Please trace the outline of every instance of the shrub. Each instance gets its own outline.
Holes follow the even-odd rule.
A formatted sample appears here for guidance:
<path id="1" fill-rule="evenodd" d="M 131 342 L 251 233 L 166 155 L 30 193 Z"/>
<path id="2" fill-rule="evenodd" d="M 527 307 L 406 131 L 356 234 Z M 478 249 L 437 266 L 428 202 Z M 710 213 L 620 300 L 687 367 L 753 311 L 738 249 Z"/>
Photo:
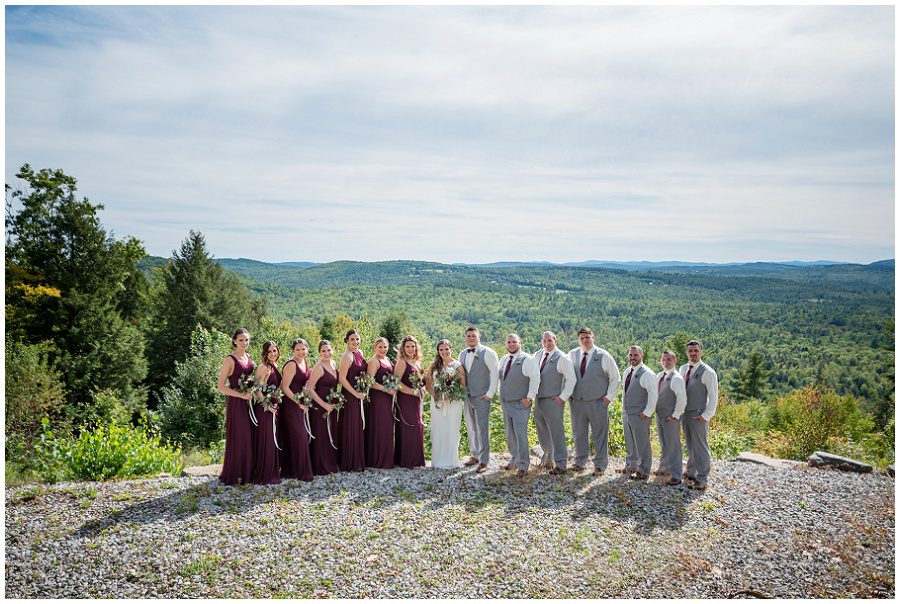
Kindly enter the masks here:
<path id="1" fill-rule="evenodd" d="M 35 446 L 37 454 L 37 472 L 42 479 L 48 482 L 71 479 L 76 480 L 102 480 L 110 478 L 129 478 L 150 475 L 160 472 L 178 473 L 181 469 L 181 450 L 162 443 L 159 435 L 145 425 L 135 427 L 114 422 L 108 426 L 100 426 L 93 429 L 83 429 L 78 438 L 74 440 L 56 435 L 50 430 L 49 421 L 43 420 L 44 431 Z"/>
<path id="2" fill-rule="evenodd" d="M 56 420 L 64 405 L 65 395 L 61 377 L 48 361 L 49 343 L 35 344 L 14 341 L 6 337 L 5 384 L 6 405 L 5 410 L 5 449 L 7 459 L 21 459 L 23 454 L 30 448 L 32 443 L 40 434 L 42 429 L 41 418 L 52 417 Z"/>

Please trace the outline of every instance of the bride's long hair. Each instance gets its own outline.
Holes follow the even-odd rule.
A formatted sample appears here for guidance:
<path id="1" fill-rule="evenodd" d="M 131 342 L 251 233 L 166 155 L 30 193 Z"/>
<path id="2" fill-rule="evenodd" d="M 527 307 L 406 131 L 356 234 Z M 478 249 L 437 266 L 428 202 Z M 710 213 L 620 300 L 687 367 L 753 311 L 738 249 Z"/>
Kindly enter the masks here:
<path id="1" fill-rule="evenodd" d="M 452 353 L 452 343 L 447 339 L 442 339 L 438 341 L 436 348 L 436 355 L 433 362 L 428 369 L 426 375 L 430 377 L 434 375 L 436 371 L 438 373 L 444 368 L 444 363 L 439 351 L 440 347 L 445 344 L 449 347 L 449 348 Z"/>

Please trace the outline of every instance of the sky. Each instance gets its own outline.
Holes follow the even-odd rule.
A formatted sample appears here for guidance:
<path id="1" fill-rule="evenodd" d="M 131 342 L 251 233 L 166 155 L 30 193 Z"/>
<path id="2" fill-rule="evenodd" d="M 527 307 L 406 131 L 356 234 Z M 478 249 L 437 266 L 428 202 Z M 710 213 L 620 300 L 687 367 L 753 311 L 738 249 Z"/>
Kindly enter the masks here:
<path id="1" fill-rule="evenodd" d="M 78 179 L 79 194 L 105 206 L 100 219 L 117 237 L 136 236 L 152 255 L 170 256 L 192 229 L 202 231 L 214 256 L 275 262 L 403 259 L 474 263 L 499 261 L 670 260 L 714 262 L 813 260 L 868 262 L 894 257 L 894 6 L 725 7 L 188 7 L 6 7 L 5 70 L 5 182 L 15 185 L 18 167 L 59 168 Z"/>

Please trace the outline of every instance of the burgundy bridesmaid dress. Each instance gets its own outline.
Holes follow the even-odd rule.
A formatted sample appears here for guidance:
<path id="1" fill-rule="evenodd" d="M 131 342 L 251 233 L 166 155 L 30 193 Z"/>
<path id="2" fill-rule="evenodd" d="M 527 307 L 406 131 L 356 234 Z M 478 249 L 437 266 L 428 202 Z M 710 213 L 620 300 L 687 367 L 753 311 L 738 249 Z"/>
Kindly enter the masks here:
<path id="1" fill-rule="evenodd" d="M 365 436 L 366 454 L 366 466 L 376 468 L 389 469 L 394 467 L 394 421 L 392 409 L 393 397 L 388 393 L 372 389 L 370 393 L 370 401 L 367 408 Z M 389 360 L 385 359 L 386 365 L 381 361 L 374 377 L 376 383 L 383 385 L 384 376 L 393 374 L 393 367 Z"/>
<path id="2" fill-rule="evenodd" d="M 332 438 L 336 436 L 334 417 L 328 420 L 324 410 L 318 404 L 314 404 L 310 412 L 310 421 L 314 438 L 310 444 L 310 457 L 312 470 L 315 475 L 325 475 L 338 472 L 337 452 L 332 446 L 329 436 L 326 422 L 330 422 Z M 337 378 L 326 370 L 315 385 L 315 391 L 322 400 L 326 400 L 327 393 L 337 387 Z M 329 415 L 334 416 L 335 411 Z"/>
<path id="3" fill-rule="evenodd" d="M 398 410 L 398 418 L 395 422 L 396 437 L 395 442 L 395 465 L 410 469 L 425 466 L 424 447 L 424 427 L 420 420 L 420 411 L 421 403 L 418 396 L 398 392 L 397 396 Z M 413 371 L 423 372 L 414 369 L 408 362 L 401 381 L 408 388 L 412 388 L 409 377 Z"/>
<path id="4" fill-rule="evenodd" d="M 275 443 L 275 426 L 273 422 L 273 412 L 265 411 L 261 403 L 254 403 L 254 410 L 258 423 L 256 443 L 252 477 L 252 482 L 256 484 L 277 484 L 281 482 L 280 469 L 280 455 Z M 281 375 L 277 368 L 273 367 L 266 383 L 280 388 Z"/>
<path id="5" fill-rule="evenodd" d="M 281 477 L 290 478 L 310 481 L 314 478 L 310 461 L 309 440 L 305 418 L 305 412 L 285 395 L 282 399 L 282 403 L 279 412 L 278 439 L 281 448 Z M 296 371 L 289 387 L 290 391 L 296 395 L 302 391 L 310 375 L 308 367 L 303 370 L 295 360 L 291 359 L 287 363 L 295 363 Z"/>
<path id="6" fill-rule="evenodd" d="M 250 420 L 248 402 L 240 398 L 228 396 L 226 407 L 226 424 L 225 447 L 222 472 L 219 478 L 222 483 L 229 485 L 241 484 L 250 482 L 252 474 L 256 431 Z M 242 365 L 234 355 L 230 355 L 234 360 L 234 368 L 229 378 L 229 386 L 236 390 L 238 386 L 239 376 L 252 374 L 254 370 L 254 362 L 248 357 L 246 365 Z"/>
<path id="7" fill-rule="evenodd" d="M 346 402 L 340 413 L 340 419 L 341 441 L 339 445 L 339 464 L 342 471 L 349 471 L 360 472 L 365 470 L 365 447 L 362 410 L 359 399 L 354 397 L 344 390 L 344 397 Z M 358 351 L 353 354 L 353 361 L 347 372 L 347 382 L 354 386 L 358 376 L 365 373 L 367 368 L 365 359 L 362 352 Z"/>

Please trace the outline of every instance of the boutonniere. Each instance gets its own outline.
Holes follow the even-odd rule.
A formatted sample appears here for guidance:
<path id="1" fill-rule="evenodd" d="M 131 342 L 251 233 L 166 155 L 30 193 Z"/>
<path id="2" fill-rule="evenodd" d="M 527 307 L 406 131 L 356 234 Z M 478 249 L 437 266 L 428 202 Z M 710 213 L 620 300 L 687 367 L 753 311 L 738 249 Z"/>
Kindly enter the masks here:
<path id="1" fill-rule="evenodd" d="M 517 358 L 514 363 L 514 365 L 521 365 L 523 361 L 521 358 Z"/>

